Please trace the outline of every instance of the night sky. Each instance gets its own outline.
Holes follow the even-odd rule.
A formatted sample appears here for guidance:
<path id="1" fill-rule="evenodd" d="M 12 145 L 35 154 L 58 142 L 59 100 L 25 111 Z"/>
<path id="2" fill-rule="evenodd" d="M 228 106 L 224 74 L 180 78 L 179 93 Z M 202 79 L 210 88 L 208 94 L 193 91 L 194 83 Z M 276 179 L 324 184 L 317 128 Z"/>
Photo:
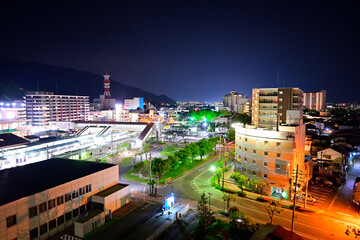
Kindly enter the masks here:
<path id="1" fill-rule="evenodd" d="M 157 94 L 164 94 L 176 100 L 222 101 L 222 96 L 232 89 L 250 96 L 252 87 L 299 87 L 306 92 L 324 89 L 328 91 L 328 102 L 360 102 L 359 92 L 360 82 L 360 1 L 354 1 L 174 1 L 170 0 L 162 1 L 53 1 L 13 1 L 2 2 L 0 9 L 0 56 L 22 60 L 35 61 L 103 74 L 105 69 L 109 70 L 112 80 L 147 90 Z M 280 85 L 277 79 L 278 65 L 280 69 Z"/>

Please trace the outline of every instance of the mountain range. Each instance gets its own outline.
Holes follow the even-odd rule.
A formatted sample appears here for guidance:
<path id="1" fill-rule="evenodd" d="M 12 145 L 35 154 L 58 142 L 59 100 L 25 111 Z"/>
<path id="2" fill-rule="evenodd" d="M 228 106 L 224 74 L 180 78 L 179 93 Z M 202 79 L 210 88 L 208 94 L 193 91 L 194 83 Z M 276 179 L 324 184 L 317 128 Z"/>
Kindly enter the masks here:
<path id="1" fill-rule="evenodd" d="M 30 62 L 4 58 L 0 58 L 0 100 L 10 100 L 21 99 L 27 91 L 45 91 L 54 92 L 54 94 L 69 95 L 83 95 L 90 96 L 91 99 L 98 98 L 100 94 L 103 94 L 103 76 L 99 74 L 77 70 L 69 68 L 48 65 L 36 62 Z M 110 87 L 111 96 L 121 103 L 125 99 L 136 97 L 144 97 L 144 101 L 157 105 L 164 103 L 173 104 L 176 102 L 165 95 L 157 95 L 139 88 L 133 87 L 114 81 L 110 77 L 111 83 Z"/>

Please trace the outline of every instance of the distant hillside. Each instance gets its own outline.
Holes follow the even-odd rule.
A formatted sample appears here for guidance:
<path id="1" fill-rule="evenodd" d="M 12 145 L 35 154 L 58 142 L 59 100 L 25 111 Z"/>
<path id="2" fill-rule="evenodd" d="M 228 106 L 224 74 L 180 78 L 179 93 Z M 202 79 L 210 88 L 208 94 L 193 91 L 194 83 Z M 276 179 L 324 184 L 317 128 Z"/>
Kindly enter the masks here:
<path id="1" fill-rule="evenodd" d="M 73 69 L 48 65 L 35 62 L 28 62 L 2 58 L 0 58 L 0 99 L 20 99 L 26 91 L 35 91 L 39 86 L 39 91 L 50 91 L 56 93 L 56 87 L 58 94 L 87 95 L 92 99 L 97 98 L 103 93 L 103 76 L 100 74 L 80 71 Z M 144 97 L 144 100 L 155 104 L 168 103 L 172 104 L 176 102 L 164 95 L 158 95 L 133 87 L 128 86 L 118 82 L 112 81 L 110 90 L 113 97 L 122 102 L 123 99 L 137 97 Z"/>

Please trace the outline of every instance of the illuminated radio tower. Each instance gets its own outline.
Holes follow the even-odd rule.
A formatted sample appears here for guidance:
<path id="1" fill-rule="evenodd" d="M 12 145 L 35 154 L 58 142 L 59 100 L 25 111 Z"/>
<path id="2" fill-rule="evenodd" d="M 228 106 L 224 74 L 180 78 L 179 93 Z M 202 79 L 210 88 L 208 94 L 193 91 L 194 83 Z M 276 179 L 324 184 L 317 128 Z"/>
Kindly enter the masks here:
<path id="1" fill-rule="evenodd" d="M 106 70 L 104 76 L 103 74 L 104 78 L 104 95 L 106 99 L 110 99 L 111 98 L 110 89 L 110 76 Z"/>

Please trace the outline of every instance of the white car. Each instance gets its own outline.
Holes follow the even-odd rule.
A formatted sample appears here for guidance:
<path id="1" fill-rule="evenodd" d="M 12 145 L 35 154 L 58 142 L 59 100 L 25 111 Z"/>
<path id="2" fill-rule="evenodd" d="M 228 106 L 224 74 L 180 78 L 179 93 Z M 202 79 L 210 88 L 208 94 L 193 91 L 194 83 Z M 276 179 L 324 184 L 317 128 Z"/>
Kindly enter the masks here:
<path id="1" fill-rule="evenodd" d="M 312 202 L 316 202 L 316 200 L 311 194 L 307 194 L 307 199 L 306 200 Z M 305 193 L 303 192 L 301 195 L 301 199 L 305 200 Z"/>

